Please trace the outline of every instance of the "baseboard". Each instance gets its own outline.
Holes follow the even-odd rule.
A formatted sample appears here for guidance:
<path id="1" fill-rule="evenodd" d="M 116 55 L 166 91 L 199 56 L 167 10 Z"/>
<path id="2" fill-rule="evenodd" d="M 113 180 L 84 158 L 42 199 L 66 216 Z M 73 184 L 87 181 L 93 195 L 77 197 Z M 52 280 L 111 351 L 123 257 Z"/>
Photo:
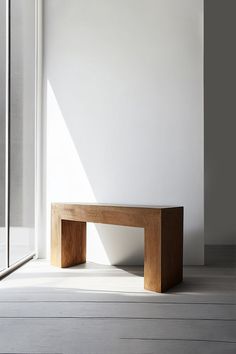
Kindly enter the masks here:
<path id="1" fill-rule="evenodd" d="M 205 245 L 205 265 L 212 266 L 232 267 L 236 267 L 236 245 Z"/>

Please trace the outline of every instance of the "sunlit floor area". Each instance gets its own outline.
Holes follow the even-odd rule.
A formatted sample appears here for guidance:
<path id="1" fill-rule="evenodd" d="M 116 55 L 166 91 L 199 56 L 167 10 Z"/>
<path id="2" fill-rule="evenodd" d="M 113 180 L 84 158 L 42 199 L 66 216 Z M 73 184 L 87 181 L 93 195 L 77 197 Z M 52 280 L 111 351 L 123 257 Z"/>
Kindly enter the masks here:
<path id="1" fill-rule="evenodd" d="M 10 238 L 9 249 L 9 255 L 10 265 L 11 265 L 19 261 L 23 258 L 34 252 L 35 247 L 34 243 L 35 239 L 34 234 L 34 229 L 25 227 L 10 227 L 9 234 Z M 6 229 L 0 226 L 0 271 L 6 268 L 7 249 L 6 236 Z"/>
<path id="2" fill-rule="evenodd" d="M 148 354 L 155 353 L 166 354 L 170 353 L 189 354 L 236 354 L 236 269 L 231 265 L 185 267 L 184 272 L 184 282 L 165 294 L 158 294 L 143 290 L 143 271 L 141 267 L 126 267 L 120 268 L 89 263 L 83 265 L 65 269 L 59 269 L 51 266 L 46 260 L 33 260 L 0 282 L 0 353 L 99 354 Z"/>

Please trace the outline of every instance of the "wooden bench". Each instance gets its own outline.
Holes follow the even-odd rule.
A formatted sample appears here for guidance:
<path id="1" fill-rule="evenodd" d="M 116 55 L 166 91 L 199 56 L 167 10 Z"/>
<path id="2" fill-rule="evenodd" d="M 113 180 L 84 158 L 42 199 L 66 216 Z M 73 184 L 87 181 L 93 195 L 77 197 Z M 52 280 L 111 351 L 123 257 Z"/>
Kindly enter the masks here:
<path id="1" fill-rule="evenodd" d="M 163 292 L 182 281 L 183 261 L 183 207 L 127 206 L 95 204 L 90 205 L 84 204 L 71 204 L 53 203 L 52 208 L 51 251 L 51 263 L 56 266 L 61 267 L 69 267 L 86 262 L 86 222 L 100 223 L 138 227 L 144 228 L 145 245 L 144 248 L 144 288 L 150 290 L 157 292 Z"/>

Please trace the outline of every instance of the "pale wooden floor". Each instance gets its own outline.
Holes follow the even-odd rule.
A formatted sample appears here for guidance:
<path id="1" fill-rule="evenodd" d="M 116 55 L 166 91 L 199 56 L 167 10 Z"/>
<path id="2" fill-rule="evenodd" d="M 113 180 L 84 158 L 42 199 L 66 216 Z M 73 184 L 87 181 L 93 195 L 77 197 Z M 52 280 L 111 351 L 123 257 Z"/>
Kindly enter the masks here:
<path id="1" fill-rule="evenodd" d="M 0 282 L 0 353 L 14 353 L 113 354 L 149 354 L 153 353 L 164 354 L 236 354 L 236 270 L 231 266 L 184 267 L 184 282 L 165 294 L 156 294 L 143 290 L 142 268 L 120 268 L 88 264 L 68 269 L 59 269 L 52 267 L 45 261 L 36 260 L 29 263 L 7 278 Z"/>

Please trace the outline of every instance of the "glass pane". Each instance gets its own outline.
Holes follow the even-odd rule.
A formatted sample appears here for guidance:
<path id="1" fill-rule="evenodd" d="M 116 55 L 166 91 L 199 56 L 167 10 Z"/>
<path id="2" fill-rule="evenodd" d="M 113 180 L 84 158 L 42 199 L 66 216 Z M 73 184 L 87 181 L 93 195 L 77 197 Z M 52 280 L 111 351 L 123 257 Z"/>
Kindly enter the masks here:
<path id="1" fill-rule="evenodd" d="M 14 263 L 30 253 L 34 252 L 34 219 L 35 155 L 35 2 L 31 0 L 12 0 L 11 3 L 11 108 L 10 127 L 10 264 Z"/>
<path id="2" fill-rule="evenodd" d="M 5 87 L 6 65 L 6 26 L 5 17 L 6 11 L 5 4 L 5 0 L 0 0 L 0 55 L 0 271 L 6 267 L 6 238 L 5 215 L 5 156 L 6 152 L 5 147 L 6 143 L 5 134 L 5 98 L 6 91 Z"/>

